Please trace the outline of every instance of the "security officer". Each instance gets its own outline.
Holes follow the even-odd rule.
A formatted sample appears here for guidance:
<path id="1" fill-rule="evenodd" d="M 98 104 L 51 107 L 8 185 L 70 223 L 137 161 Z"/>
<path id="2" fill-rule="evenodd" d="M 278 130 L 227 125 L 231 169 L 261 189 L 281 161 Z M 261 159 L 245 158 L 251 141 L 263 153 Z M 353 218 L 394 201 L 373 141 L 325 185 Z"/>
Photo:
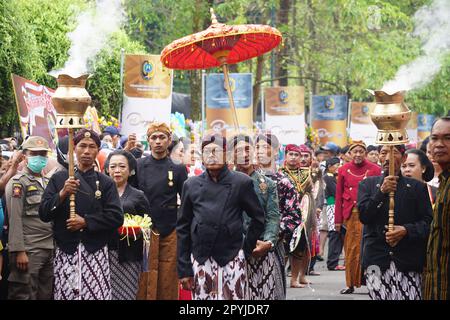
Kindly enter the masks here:
<path id="1" fill-rule="evenodd" d="M 38 136 L 30 136 L 22 145 L 25 158 L 26 168 L 11 179 L 6 186 L 6 202 L 9 215 L 9 233 L 8 244 L 10 267 L 9 284 L 9 299 L 20 300 L 50 299 L 52 295 L 53 273 L 53 238 L 52 225 L 41 221 L 38 211 L 44 191 L 48 182 L 48 178 L 42 175 L 42 171 L 47 163 L 49 146 L 47 141 L 43 138 Z"/>

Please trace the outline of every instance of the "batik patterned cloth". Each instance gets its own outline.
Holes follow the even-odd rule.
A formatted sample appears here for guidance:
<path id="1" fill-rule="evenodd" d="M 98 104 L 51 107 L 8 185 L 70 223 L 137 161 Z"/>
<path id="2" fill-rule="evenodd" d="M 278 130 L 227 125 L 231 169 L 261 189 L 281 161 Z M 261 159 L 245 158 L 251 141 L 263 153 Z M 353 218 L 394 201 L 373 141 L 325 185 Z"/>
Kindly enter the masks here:
<path id="1" fill-rule="evenodd" d="M 328 230 L 329 232 L 334 231 L 335 231 L 335 205 L 333 204 L 331 205 L 326 205 L 325 208 L 327 218 Z"/>
<path id="2" fill-rule="evenodd" d="M 385 272 L 381 273 L 379 269 L 375 270 L 367 270 L 366 279 L 367 279 L 366 283 L 369 291 L 369 295 L 372 300 L 421 300 L 422 296 L 421 288 L 422 282 L 422 277 L 420 273 L 416 272 L 411 272 L 405 273 L 401 272 L 396 268 L 395 263 L 391 261 L 390 266 Z"/>
<path id="3" fill-rule="evenodd" d="M 449 279 L 450 273 L 450 208 L 450 170 L 448 169 L 439 176 L 440 182 L 433 210 L 433 220 L 430 229 L 430 234 L 428 243 L 426 268 L 424 274 L 424 300 L 450 300 L 450 283 Z"/>
<path id="4" fill-rule="evenodd" d="M 354 207 L 352 213 L 349 219 L 345 221 L 346 232 L 344 240 L 345 261 L 346 271 L 345 269 L 346 277 L 346 283 L 347 287 L 361 287 L 362 281 L 361 253 L 361 245 L 363 226 L 359 218 L 359 211 Z"/>
<path id="5" fill-rule="evenodd" d="M 281 246 L 276 246 L 273 250 L 269 251 L 264 257 L 259 258 L 249 257 L 247 264 L 248 290 L 248 299 L 253 300 L 284 300 L 286 295 L 284 281 L 285 281 L 284 270 L 284 265 L 281 264 L 276 251 Z"/>
<path id="6" fill-rule="evenodd" d="M 301 200 L 301 196 L 297 191 L 294 185 L 288 177 L 281 171 L 277 173 L 276 177 L 279 202 L 280 213 L 281 215 L 280 228 L 280 232 L 292 235 L 297 227 L 302 224 Z M 289 241 L 291 239 L 285 239 Z"/>
<path id="7" fill-rule="evenodd" d="M 57 247 L 54 262 L 55 285 L 54 300 L 111 300 L 110 272 L 108 250 L 106 246 L 93 253 L 89 253 L 81 242 L 74 254 L 69 254 L 65 253 Z"/>
<path id="8" fill-rule="evenodd" d="M 111 284 L 112 300 L 136 300 L 136 297 L 139 285 L 139 277 L 142 270 L 142 263 L 138 261 L 137 262 L 133 261 L 120 263 L 119 260 L 118 250 L 110 250 L 109 254 L 111 277 Z"/>
<path id="9" fill-rule="evenodd" d="M 191 254 L 191 259 L 193 264 L 194 278 L 193 300 L 243 300 L 248 299 L 247 294 L 247 269 L 245 256 L 243 250 L 241 249 L 235 258 L 222 267 L 212 258 L 207 259 L 203 264 L 199 264 Z"/>

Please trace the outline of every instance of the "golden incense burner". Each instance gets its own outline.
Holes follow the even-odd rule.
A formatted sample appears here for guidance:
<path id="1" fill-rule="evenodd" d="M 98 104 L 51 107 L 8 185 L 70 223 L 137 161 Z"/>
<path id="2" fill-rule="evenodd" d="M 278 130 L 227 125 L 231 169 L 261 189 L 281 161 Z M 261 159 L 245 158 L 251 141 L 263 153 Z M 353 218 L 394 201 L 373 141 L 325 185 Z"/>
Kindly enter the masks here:
<path id="1" fill-rule="evenodd" d="M 376 140 L 377 144 L 386 145 L 395 145 L 407 143 L 409 141 L 406 129 L 407 124 L 411 117 L 411 112 L 404 101 L 404 93 L 402 90 L 391 95 L 383 91 L 370 91 L 375 97 L 376 105 L 371 115 L 372 120 L 378 129 Z"/>
<path id="2" fill-rule="evenodd" d="M 394 156 L 393 149 L 395 145 L 405 144 L 409 141 L 406 129 L 407 124 L 411 117 L 411 112 L 404 101 L 404 91 L 400 91 L 392 94 L 389 94 L 383 91 L 374 91 L 368 90 L 375 96 L 376 104 L 374 110 L 371 114 L 371 118 L 378 130 L 376 138 L 376 143 L 382 145 L 390 145 L 389 158 L 389 176 L 395 175 Z M 394 231 L 394 209 L 395 205 L 394 200 L 395 192 L 389 192 L 389 212 L 388 231 Z"/>
<path id="3" fill-rule="evenodd" d="M 69 164 L 69 179 L 74 179 L 74 143 L 73 141 L 74 129 L 83 128 L 84 124 L 83 116 L 87 108 L 91 103 L 91 98 L 85 87 L 87 79 L 91 76 L 89 74 L 85 74 L 78 77 L 74 78 L 66 74 L 60 74 L 57 78 L 58 87 L 52 97 L 52 102 L 57 112 L 57 128 L 67 128 L 69 135 L 69 146 L 68 150 Z M 75 196 L 73 193 L 70 197 L 70 216 L 71 218 L 75 217 Z"/>

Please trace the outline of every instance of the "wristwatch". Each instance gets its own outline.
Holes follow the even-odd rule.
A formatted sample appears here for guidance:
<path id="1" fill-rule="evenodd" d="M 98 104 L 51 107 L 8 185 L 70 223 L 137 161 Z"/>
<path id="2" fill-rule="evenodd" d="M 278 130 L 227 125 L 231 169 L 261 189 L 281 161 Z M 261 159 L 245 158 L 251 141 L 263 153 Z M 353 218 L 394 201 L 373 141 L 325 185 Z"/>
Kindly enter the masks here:
<path id="1" fill-rule="evenodd" d="M 269 242 L 271 245 L 271 249 L 275 248 L 274 247 L 274 243 L 270 240 L 266 241 Z"/>

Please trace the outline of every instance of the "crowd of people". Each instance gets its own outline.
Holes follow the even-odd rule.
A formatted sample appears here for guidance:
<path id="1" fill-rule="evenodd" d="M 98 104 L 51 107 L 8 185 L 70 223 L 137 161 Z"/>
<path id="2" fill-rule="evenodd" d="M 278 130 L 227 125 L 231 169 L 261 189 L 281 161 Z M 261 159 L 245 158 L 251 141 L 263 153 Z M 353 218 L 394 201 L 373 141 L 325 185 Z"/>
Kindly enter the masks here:
<path id="1" fill-rule="evenodd" d="M 328 271 L 345 272 L 346 282 L 339 294 L 353 294 L 356 288 L 366 285 L 372 300 L 448 300 L 449 281 L 450 147 L 450 117 L 444 117 L 434 122 L 430 136 L 417 149 L 395 144 L 393 149 L 394 175 L 389 175 L 389 146 L 368 146 L 362 141 L 355 141 L 342 148 L 331 142 L 313 149 L 310 145 L 280 144 L 276 136 L 270 133 L 224 137 L 217 133 L 206 134 L 198 144 L 184 138 L 177 138 L 166 123 L 152 122 L 147 129 L 147 147 L 136 139 L 136 135 L 122 136 L 116 127 L 107 127 L 101 135 L 89 129 L 79 130 L 74 137 L 75 175 L 70 179 L 68 168 L 68 137 L 59 139 L 55 159 L 51 155 L 48 142 L 40 136 L 28 136 L 21 144 L 14 138 L 0 139 L 0 234 L 1 299 L 112 300 L 167 300 L 190 299 L 226 300 L 285 300 L 287 288 L 301 289 L 310 285 L 312 276 L 321 276 L 314 268 L 317 261 L 325 260 Z M 150 235 L 123 236 L 119 231 L 124 222 L 124 214 L 152 218 Z M 394 226 L 388 229 L 390 196 L 394 192 Z M 345 257 L 343 265 L 339 263 L 342 253 Z"/>

